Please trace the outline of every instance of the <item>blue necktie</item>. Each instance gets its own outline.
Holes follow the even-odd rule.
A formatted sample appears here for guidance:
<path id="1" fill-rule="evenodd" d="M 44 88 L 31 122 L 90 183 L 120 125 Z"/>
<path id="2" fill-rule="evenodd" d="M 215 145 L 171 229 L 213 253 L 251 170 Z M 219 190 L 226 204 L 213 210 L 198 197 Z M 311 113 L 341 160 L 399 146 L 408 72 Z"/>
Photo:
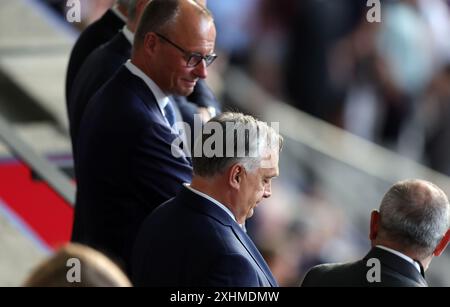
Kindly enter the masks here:
<path id="1" fill-rule="evenodd" d="M 169 123 L 171 127 L 173 127 L 175 123 L 176 116 L 175 115 L 175 111 L 171 101 L 169 99 L 167 104 L 165 108 L 164 109 L 165 116 Z"/>

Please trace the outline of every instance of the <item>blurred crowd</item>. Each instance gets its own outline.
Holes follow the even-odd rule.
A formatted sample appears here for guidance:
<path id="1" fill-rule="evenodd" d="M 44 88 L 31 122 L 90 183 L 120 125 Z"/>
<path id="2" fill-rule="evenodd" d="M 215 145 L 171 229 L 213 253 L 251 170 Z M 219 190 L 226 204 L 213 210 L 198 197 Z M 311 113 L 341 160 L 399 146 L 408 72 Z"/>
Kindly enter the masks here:
<path id="1" fill-rule="evenodd" d="M 450 174 L 449 143 L 447 120 L 450 86 L 450 25 L 449 0 L 401 0 L 381 1 L 381 22 L 368 23 L 367 15 L 371 7 L 366 5 L 366 1 L 341 0 L 337 1 L 295 0 L 272 1 L 268 0 L 251 0 L 244 3 L 234 1 L 210 1 L 209 5 L 215 16 L 218 29 L 218 47 L 232 63 L 246 69 L 255 80 L 273 95 L 312 115 L 422 162 L 443 173 Z"/>

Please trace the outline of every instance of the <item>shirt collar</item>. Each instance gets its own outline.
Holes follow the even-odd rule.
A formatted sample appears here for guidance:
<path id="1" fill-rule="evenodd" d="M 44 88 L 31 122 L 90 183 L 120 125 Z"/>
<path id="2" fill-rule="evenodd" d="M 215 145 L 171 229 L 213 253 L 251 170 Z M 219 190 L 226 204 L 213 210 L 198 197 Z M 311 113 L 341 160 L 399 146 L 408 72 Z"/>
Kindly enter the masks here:
<path id="1" fill-rule="evenodd" d="M 122 14 L 118 8 L 118 4 L 114 5 L 111 9 L 114 14 L 120 19 L 124 22 L 126 23 L 127 21 L 127 17 L 123 14 Z"/>
<path id="2" fill-rule="evenodd" d="M 189 183 L 184 183 L 183 185 L 194 193 L 210 201 L 219 207 L 227 213 L 239 226 L 243 230 L 246 232 L 245 224 L 243 225 L 239 224 L 236 219 L 234 215 L 230 210 L 230 209 L 218 201 L 208 195 L 197 190 L 191 187 Z"/>
<path id="3" fill-rule="evenodd" d="M 411 258 L 402 253 L 387 247 L 380 245 L 376 245 L 376 247 L 384 250 L 394 254 L 398 256 L 412 264 L 413 264 L 416 269 L 422 274 L 420 265 L 415 261 Z"/>
<path id="4" fill-rule="evenodd" d="M 131 60 L 128 60 L 125 65 L 125 66 L 131 73 L 140 78 L 145 82 L 154 95 L 156 99 L 161 112 L 165 116 L 164 108 L 166 107 L 169 101 L 169 97 L 163 93 L 163 92 L 155 82 L 150 78 L 140 69 L 131 62 Z"/>
<path id="5" fill-rule="evenodd" d="M 129 42 L 132 46 L 134 42 L 134 33 L 130 31 L 128 27 L 126 26 L 128 25 L 125 25 L 122 30 L 122 32 L 125 37 Z"/>

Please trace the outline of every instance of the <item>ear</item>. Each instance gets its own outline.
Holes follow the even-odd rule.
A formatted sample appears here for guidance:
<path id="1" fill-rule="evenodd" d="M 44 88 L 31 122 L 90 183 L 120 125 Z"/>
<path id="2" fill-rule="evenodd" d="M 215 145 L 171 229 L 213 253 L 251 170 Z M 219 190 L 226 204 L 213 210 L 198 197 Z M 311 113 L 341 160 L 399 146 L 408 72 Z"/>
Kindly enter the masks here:
<path id="1" fill-rule="evenodd" d="M 376 239 L 378 235 L 379 223 L 379 215 L 380 217 L 378 210 L 373 210 L 371 214 L 370 227 L 369 238 L 372 242 Z"/>
<path id="2" fill-rule="evenodd" d="M 143 48 L 144 48 L 146 54 L 150 55 L 154 53 L 157 45 L 157 42 L 156 42 L 158 38 L 153 32 L 148 32 L 145 36 L 144 40 L 144 44 Z"/>
<path id="3" fill-rule="evenodd" d="M 450 239 L 450 229 L 449 229 L 441 240 L 438 244 L 433 253 L 435 257 L 442 255 L 440 254 L 444 251 L 448 244 Z"/>
<path id="4" fill-rule="evenodd" d="M 230 186 L 236 189 L 239 189 L 241 185 L 243 176 L 244 170 L 243 166 L 240 164 L 235 164 L 229 168 L 228 175 L 228 182 Z"/>

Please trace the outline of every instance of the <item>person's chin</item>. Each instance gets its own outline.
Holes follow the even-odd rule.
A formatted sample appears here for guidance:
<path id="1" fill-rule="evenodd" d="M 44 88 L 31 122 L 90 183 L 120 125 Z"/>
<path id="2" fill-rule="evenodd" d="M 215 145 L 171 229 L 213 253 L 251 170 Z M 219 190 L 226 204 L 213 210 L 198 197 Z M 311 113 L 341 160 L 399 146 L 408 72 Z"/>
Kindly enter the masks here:
<path id="1" fill-rule="evenodd" d="M 247 215 L 247 219 L 251 218 L 254 214 L 254 208 L 250 209 L 250 210 Z"/>
<path id="2" fill-rule="evenodd" d="M 177 95 L 180 96 L 188 96 L 193 93 L 194 87 L 184 87 L 180 88 L 177 92 Z"/>

